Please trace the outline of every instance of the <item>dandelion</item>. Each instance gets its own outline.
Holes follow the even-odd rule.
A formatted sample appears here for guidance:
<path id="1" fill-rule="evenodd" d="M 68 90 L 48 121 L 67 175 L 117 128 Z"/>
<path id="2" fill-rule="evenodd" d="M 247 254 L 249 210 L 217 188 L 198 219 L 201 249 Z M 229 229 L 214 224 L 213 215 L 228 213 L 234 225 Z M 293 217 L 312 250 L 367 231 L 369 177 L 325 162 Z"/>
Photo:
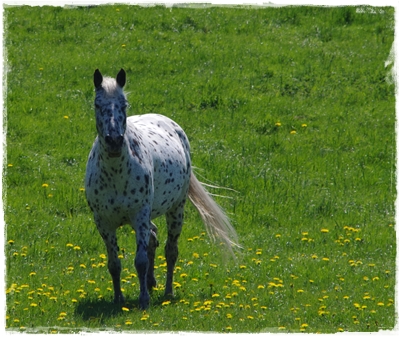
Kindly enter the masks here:
<path id="1" fill-rule="evenodd" d="M 307 124 L 303 123 L 304 124 L 300 124 L 302 125 L 300 126 L 304 128 L 307 127 Z"/>
<path id="2" fill-rule="evenodd" d="M 276 122 L 275 125 L 276 127 L 280 127 L 281 125 L 281 123 L 280 122 Z"/>
<path id="3" fill-rule="evenodd" d="M 124 48 L 126 47 L 126 44 L 122 44 L 121 47 Z"/>
<path id="4" fill-rule="evenodd" d="M 80 246 L 74 246 L 73 249 L 76 250 L 80 250 L 81 249 Z"/>
<path id="5" fill-rule="evenodd" d="M 266 287 L 263 285 L 258 285 L 257 289 L 263 289 Z"/>
<path id="6" fill-rule="evenodd" d="M 294 130 L 293 130 L 289 133 L 291 134 L 295 134 L 298 133 Z"/>
<path id="7" fill-rule="evenodd" d="M 214 293 L 212 296 L 213 298 L 221 296 L 217 293 Z"/>
<path id="8" fill-rule="evenodd" d="M 324 261 L 329 261 L 329 258 L 325 257 L 321 259 Z"/>
<path id="9" fill-rule="evenodd" d="M 33 307 L 37 307 L 37 304 L 35 303 L 31 303 L 30 306 Z"/>
<path id="10" fill-rule="evenodd" d="M 276 238 L 280 238 L 281 236 L 281 234 L 276 234 L 275 236 Z"/>
<path id="11" fill-rule="evenodd" d="M 41 187 L 47 188 L 49 185 L 47 183 L 45 183 L 41 185 L 43 186 Z"/>
<path id="12" fill-rule="evenodd" d="M 324 233 L 328 233 L 330 231 L 328 229 L 324 228 L 320 230 L 322 231 L 320 232 Z"/>
<path id="13" fill-rule="evenodd" d="M 9 164 L 6 166 L 10 167 L 13 167 L 13 164 Z"/>
<path id="14" fill-rule="evenodd" d="M 162 302 L 162 306 L 166 306 L 170 304 L 172 302 L 169 300 Z"/>
<path id="15" fill-rule="evenodd" d="M 377 305 L 380 306 L 384 306 L 384 303 L 382 302 L 378 302 Z"/>
<path id="16" fill-rule="evenodd" d="M 31 276 L 35 276 L 36 274 L 36 272 L 32 272 L 28 275 Z"/>
<path id="17" fill-rule="evenodd" d="M 227 315 L 226 313 L 226 318 L 231 319 L 233 317 L 232 314 L 228 313 Z"/>
<path id="18" fill-rule="evenodd" d="M 130 309 L 126 307 L 122 307 L 122 311 L 129 312 L 130 310 Z"/>

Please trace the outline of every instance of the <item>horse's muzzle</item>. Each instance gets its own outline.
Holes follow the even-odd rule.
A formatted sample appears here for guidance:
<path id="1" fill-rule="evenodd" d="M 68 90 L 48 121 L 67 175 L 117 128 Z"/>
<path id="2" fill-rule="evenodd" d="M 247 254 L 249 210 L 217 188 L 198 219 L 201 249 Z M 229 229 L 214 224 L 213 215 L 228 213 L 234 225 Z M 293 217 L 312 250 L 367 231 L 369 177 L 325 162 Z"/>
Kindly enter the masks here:
<path id="1" fill-rule="evenodd" d="M 108 134 L 105 137 L 105 141 L 107 145 L 107 151 L 110 157 L 120 157 L 124 138 L 122 134 L 113 137 Z"/>

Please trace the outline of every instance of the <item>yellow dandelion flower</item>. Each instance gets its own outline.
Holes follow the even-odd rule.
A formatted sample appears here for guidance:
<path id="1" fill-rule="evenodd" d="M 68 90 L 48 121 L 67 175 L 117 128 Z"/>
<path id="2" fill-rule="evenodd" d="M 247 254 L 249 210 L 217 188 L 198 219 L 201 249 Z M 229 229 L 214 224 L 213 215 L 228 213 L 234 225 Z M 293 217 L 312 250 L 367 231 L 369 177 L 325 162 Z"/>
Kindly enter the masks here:
<path id="1" fill-rule="evenodd" d="M 80 250 L 81 249 L 80 246 L 74 246 L 73 249 L 76 250 Z"/>
<path id="2" fill-rule="evenodd" d="M 170 304 L 172 302 L 168 300 L 163 302 L 162 301 L 162 306 L 165 306 Z"/>
<path id="3" fill-rule="evenodd" d="M 227 315 L 226 313 L 226 318 L 231 319 L 233 317 L 232 314 L 228 313 Z"/>
<path id="4" fill-rule="evenodd" d="M 214 293 L 212 296 L 213 298 L 221 296 L 217 293 Z"/>
<path id="5" fill-rule="evenodd" d="M 307 124 L 303 123 L 304 124 L 300 124 L 302 125 L 300 126 L 304 128 L 307 127 Z"/>
<path id="6" fill-rule="evenodd" d="M 263 285 L 258 285 L 257 289 L 263 289 L 266 287 Z"/>
<path id="7" fill-rule="evenodd" d="M 31 303 L 30 306 L 32 307 L 36 307 L 39 305 L 35 303 Z"/>
<path id="8" fill-rule="evenodd" d="M 293 130 L 289 133 L 291 134 L 295 134 L 298 133 L 294 130 Z"/>
<path id="9" fill-rule="evenodd" d="M 322 258 L 323 261 L 329 261 L 330 259 L 326 257 Z"/>
<path id="10" fill-rule="evenodd" d="M 49 185 L 47 183 L 45 183 L 41 185 L 43 186 L 41 187 L 47 188 Z"/>
<path id="11" fill-rule="evenodd" d="M 28 275 L 31 276 L 35 276 L 36 274 L 36 272 L 32 272 Z"/>
<path id="12" fill-rule="evenodd" d="M 384 303 L 382 302 L 378 302 L 377 305 L 380 306 L 384 306 Z"/>
<path id="13" fill-rule="evenodd" d="M 322 231 L 320 232 L 324 233 L 328 233 L 329 231 L 329 229 L 324 228 L 320 230 Z"/>
<path id="14" fill-rule="evenodd" d="M 279 122 L 277 122 L 276 121 L 275 126 L 280 127 L 282 124 Z"/>

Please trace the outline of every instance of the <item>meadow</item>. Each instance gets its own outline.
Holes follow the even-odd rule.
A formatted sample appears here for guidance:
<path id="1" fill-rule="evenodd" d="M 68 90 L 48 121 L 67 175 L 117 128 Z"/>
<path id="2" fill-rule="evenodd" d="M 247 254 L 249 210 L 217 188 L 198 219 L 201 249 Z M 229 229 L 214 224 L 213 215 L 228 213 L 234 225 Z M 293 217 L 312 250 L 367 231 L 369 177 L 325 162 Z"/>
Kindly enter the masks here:
<path id="1" fill-rule="evenodd" d="M 263 332 L 306 332 L 376 331 L 393 329 L 397 321 L 395 306 L 396 252 L 395 209 L 396 188 L 395 87 L 385 66 L 394 38 L 394 9 L 390 7 L 294 7 L 272 8 L 242 7 L 149 7 L 116 5 L 77 7 L 4 7 L 5 93 L 5 118 L 6 145 L 3 172 L 3 203 L 5 218 L 6 330 L 23 332 L 138 331 Z M 87 157 L 95 137 L 93 72 L 97 67 L 106 75 L 115 76 L 122 66 L 127 72 L 128 114 L 161 113 L 180 123 L 191 141 L 192 158 L 199 180 L 226 188 L 208 189 L 229 215 L 244 248 L 237 252 L 237 260 L 227 259 L 220 248 L 209 239 L 195 209 L 188 203 L 180 246 L 180 256 L 175 272 L 175 298 L 163 298 L 166 265 L 163 245 L 167 237 L 163 218 L 157 219 L 160 243 L 156 259 L 157 288 L 152 292 L 150 308 L 144 312 L 138 309 L 138 281 L 134 267 L 135 237 L 129 225 L 118 229 L 123 287 L 127 302 L 123 305 L 112 304 L 113 295 L 104 246 L 85 200 L 83 182 Z"/>

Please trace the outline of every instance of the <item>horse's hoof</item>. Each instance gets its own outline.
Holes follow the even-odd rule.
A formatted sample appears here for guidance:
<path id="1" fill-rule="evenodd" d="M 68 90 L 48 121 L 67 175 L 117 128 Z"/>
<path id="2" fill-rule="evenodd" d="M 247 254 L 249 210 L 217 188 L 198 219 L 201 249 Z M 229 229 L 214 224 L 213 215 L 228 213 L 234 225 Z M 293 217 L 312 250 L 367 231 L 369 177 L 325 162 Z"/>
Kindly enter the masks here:
<path id="1" fill-rule="evenodd" d="M 139 299 L 139 306 L 141 310 L 145 310 L 149 307 L 150 301 L 150 297 L 148 294 L 147 296 L 141 297 Z"/>
<path id="2" fill-rule="evenodd" d="M 125 299 L 123 295 L 121 293 L 120 295 L 116 295 L 114 298 L 114 304 L 121 304 L 125 303 Z"/>
<path id="3" fill-rule="evenodd" d="M 169 298 L 174 298 L 174 294 L 172 290 L 168 291 L 165 291 L 164 296 L 164 297 Z"/>

